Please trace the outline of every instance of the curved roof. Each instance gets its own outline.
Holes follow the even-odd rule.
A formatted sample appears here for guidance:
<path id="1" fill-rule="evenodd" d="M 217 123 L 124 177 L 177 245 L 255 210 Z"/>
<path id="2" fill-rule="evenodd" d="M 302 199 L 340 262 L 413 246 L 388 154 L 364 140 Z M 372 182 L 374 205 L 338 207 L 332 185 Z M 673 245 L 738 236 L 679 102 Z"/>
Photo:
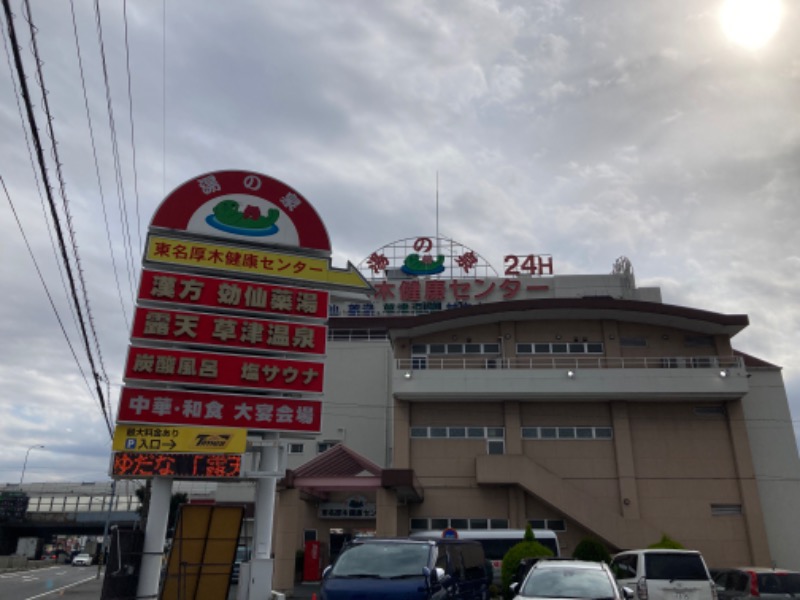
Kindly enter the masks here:
<path id="1" fill-rule="evenodd" d="M 723 334 L 732 337 L 749 325 L 749 318 L 743 314 L 725 314 L 661 303 L 617 299 L 606 297 L 589 297 L 585 298 L 556 298 L 512 301 L 482 304 L 411 316 L 343 317 L 331 317 L 328 325 L 333 329 L 388 329 L 392 338 L 416 336 L 468 326 L 506 321 L 551 320 L 612 320 L 650 324 L 676 328 L 710 335 Z"/>

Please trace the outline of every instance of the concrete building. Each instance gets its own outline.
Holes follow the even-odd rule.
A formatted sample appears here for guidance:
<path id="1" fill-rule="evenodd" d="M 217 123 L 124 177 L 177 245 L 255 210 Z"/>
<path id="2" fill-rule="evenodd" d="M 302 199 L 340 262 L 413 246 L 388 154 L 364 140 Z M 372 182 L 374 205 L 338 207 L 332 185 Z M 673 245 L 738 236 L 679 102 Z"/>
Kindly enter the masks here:
<path id="1" fill-rule="evenodd" d="M 298 440 L 280 496 L 276 535 L 276 589 L 290 589 L 288 566 L 305 539 L 318 539 L 335 552 L 343 539 L 355 534 L 402 535 L 425 529 L 523 528 L 527 523 L 557 531 L 564 556 L 586 537 L 601 539 L 611 551 L 650 545 L 665 535 L 703 552 L 710 566 L 749 564 L 800 568 L 800 542 L 785 530 L 800 504 L 800 464 L 780 368 L 735 350 L 732 339 L 749 324 L 745 314 L 723 314 L 662 303 L 659 289 L 636 288 L 630 264 L 623 260 L 608 276 L 548 276 L 536 280 L 534 297 L 460 306 L 436 311 L 390 313 L 373 304 L 364 310 L 350 301 L 330 323 L 323 433 L 311 443 Z M 334 447 L 308 463 L 309 455 Z"/>

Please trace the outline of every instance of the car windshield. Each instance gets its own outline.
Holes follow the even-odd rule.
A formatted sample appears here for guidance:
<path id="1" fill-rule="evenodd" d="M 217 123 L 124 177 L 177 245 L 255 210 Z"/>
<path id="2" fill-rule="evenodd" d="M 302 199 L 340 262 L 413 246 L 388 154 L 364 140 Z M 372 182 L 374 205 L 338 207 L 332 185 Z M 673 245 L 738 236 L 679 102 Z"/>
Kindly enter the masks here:
<path id="1" fill-rule="evenodd" d="M 599 569 L 563 567 L 533 569 L 524 583 L 521 592 L 521 596 L 528 596 L 558 598 L 580 598 L 603 599 L 616 598 L 616 594 L 614 584 L 606 573 Z"/>
<path id="2" fill-rule="evenodd" d="M 766 573 L 758 575 L 758 581 L 759 591 L 764 594 L 796 594 L 800 593 L 800 573 Z"/>
<path id="3" fill-rule="evenodd" d="M 431 548 L 428 544 L 400 543 L 371 543 L 357 544 L 348 548 L 341 554 L 331 570 L 331 575 L 335 577 L 364 577 L 395 578 L 415 576 L 422 576 L 424 567 L 428 565 Z"/>
<path id="4" fill-rule="evenodd" d="M 709 576 L 699 555 L 695 554 L 673 553 L 647 553 L 645 557 L 645 570 L 648 579 L 659 580 L 709 580 Z"/>

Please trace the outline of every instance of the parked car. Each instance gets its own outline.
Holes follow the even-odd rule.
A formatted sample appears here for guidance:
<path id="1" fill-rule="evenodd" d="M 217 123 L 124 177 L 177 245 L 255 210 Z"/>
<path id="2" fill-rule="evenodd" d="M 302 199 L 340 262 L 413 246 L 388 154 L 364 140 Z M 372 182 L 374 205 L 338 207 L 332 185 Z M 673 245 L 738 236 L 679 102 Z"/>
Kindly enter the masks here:
<path id="1" fill-rule="evenodd" d="M 750 600 L 758 598 L 765 600 L 775 600 L 800 595 L 800 572 L 787 570 L 757 567 L 741 567 L 743 568 L 715 569 L 713 573 L 713 578 L 716 585 L 719 600 Z"/>
<path id="2" fill-rule="evenodd" d="M 622 600 L 633 598 L 633 589 L 619 587 L 610 569 L 605 563 L 579 560 L 549 560 L 545 558 L 536 561 L 530 568 L 527 575 L 522 583 L 511 583 L 511 589 L 519 600 L 547 598 Z"/>
<path id="3" fill-rule="evenodd" d="M 449 539 L 426 540 L 395 538 L 358 538 L 345 546 L 333 565 L 325 569 L 320 590 L 321 600 L 349 600 L 353 598 L 382 598 L 388 600 L 427 600 L 442 598 L 454 600 L 488 600 L 489 571 L 481 544 L 476 541 Z"/>
<path id="4" fill-rule="evenodd" d="M 91 566 L 93 561 L 91 555 L 87 553 L 82 553 L 75 556 L 72 561 L 72 566 Z"/>
<path id="5" fill-rule="evenodd" d="M 717 600 L 717 591 L 702 554 L 693 550 L 653 549 L 641 549 L 622 552 L 612 557 L 611 570 L 619 583 L 634 590 L 638 600 Z"/>

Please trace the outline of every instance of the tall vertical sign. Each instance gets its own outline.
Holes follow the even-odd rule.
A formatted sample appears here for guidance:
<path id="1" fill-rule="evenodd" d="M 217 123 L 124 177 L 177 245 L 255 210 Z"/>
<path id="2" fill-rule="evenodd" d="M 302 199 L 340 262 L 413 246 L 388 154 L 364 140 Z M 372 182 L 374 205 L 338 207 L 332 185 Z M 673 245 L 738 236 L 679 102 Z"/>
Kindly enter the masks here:
<path id="1" fill-rule="evenodd" d="M 333 289 L 367 290 L 371 287 L 352 264 L 341 270 L 331 266 L 331 246 L 325 226 L 310 203 L 299 192 L 268 176 L 246 171 L 223 171 L 204 174 L 181 185 L 164 199 L 151 220 L 118 414 L 111 473 L 113 477 L 202 478 L 224 479 L 241 476 L 241 454 L 226 453 L 221 440 L 233 440 L 237 430 L 268 432 L 275 438 L 283 432 L 320 433 L 329 291 Z M 143 564 L 139 595 L 150 595 L 158 573 Z M 262 512 L 262 523 L 256 523 L 256 538 L 270 539 L 272 504 L 267 518 Z M 144 552 L 163 543 L 163 534 L 151 534 L 149 520 Z M 275 473 L 257 482 L 270 481 L 272 485 L 257 493 L 257 499 L 274 496 Z"/>

